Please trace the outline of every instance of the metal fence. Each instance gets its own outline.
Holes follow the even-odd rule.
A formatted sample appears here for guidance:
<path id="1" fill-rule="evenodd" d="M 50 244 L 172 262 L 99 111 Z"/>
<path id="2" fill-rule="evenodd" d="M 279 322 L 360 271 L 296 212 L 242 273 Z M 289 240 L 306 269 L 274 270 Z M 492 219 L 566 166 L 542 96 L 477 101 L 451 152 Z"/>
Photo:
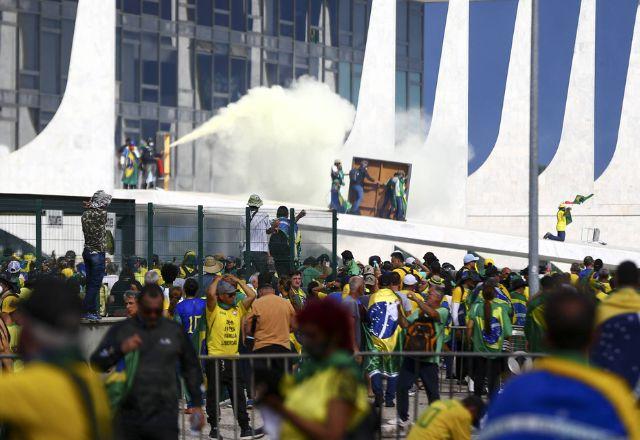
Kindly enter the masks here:
<path id="1" fill-rule="evenodd" d="M 196 254 L 196 269 L 201 275 L 203 259 L 208 255 L 222 255 L 228 258 L 235 257 L 247 268 L 252 262 L 251 243 L 257 243 L 252 235 L 256 229 L 251 227 L 252 215 L 246 208 L 209 208 L 202 206 L 185 207 L 152 205 L 135 205 L 135 201 L 114 199 L 108 209 L 108 228 L 114 236 L 115 251 L 107 258 L 121 267 L 128 266 L 134 269 L 138 266 L 158 267 L 165 262 L 174 262 L 181 266 L 187 252 Z M 32 254 L 37 266 L 63 256 L 70 250 L 76 254 L 76 263 L 81 263 L 84 244 L 81 222 L 84 199 L 75 197 L 5 195 L 0 195 L 0 256 L 6 261 L 16 254 L 23 256 Z M 334 211 L 310 210 L 295 228 L 290 228 L 285 239 L 287 243 L 279 262 L 281 270 L 291 270 L 300 267 L 306 257 L 326 254 L 335 269 L 337 262 L 337 215 Z M 261 215 L 267 214 L 270 223 L 277 219 L 275 210 L 260 209 Z M 290 208 L 285 220 L 295 219 L 299 212 Z M 270 249 L 269 238 L 263 238 L 265 248 Z"/>

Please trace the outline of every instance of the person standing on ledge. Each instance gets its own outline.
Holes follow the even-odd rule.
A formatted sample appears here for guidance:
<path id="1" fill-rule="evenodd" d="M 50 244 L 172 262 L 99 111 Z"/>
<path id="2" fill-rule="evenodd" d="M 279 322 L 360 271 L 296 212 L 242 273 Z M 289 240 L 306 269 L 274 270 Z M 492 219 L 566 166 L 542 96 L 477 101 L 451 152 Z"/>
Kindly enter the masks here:
<path id="1" fill-rule="evenodd" d="M 554 241 L 559 241 L 564 242 L 566 237 L 566 228 L 571 222 L 571 207 L 565 206 L 567 205 L 563 203 L 559 205 L 557 215 L 557 223 L 556 225 L 557 235 L 554 235 L 548 232 L 544 235 L 543 239 L 546 239 Z"/>
<path id="2" fill-rule="evenodd" d="M 357 168 L 352 169 L 349 174 L 350 182 L 350 191 L 353 191 L 355 197 L 353 205 L 349 213 L 357 215 L 360 215 L 360 205 L 364 196 L 364 181 L 366 179 L 374 183 L 378 182 L 370 176 L 367 169 L 368 161 L 363 160 L 358 164 Z"/>
<path id="3" fill-rule="evenodd" d="M 99 189 L 88 202 L 84 202 L 85 211 L 81 217 L 81 221 L 84 238 L 84 249 L 82 254 L 86 270 L 86 291 L 83 304 L 84 313 L 83 318 L 92 321 L 97 321 L 101 319 L 98 313 L 97 297 L 100 289 L 105 272 L 105 253 L 107 246 L 107 232 L 106 228 L 107 214 L 106 209 L 111 202 L 112 196 Z"/>

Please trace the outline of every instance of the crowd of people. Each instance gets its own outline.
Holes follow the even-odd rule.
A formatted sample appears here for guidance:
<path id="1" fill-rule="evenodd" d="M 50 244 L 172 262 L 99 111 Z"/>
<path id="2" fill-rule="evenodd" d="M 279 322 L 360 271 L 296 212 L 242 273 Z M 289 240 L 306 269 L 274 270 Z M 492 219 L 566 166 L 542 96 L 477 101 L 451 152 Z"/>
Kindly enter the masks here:
<path id="1" fill-rule="evenodd" d="M 124 189 L 153 189 L 157 187 L 157 180 L 164 178 L 164 168 L 163 153 L 156 151 L 154 140 L 152 138 L 142 139 L 137 143 L 127 137 L 124 144 L 121 148 L 119 154 L 119 166 L 122 173 L 121 180 Z"/>
<path id="2" fill-rule="evenodd" d="M 565 274 L 546 262 L 540 266 L 540 292 L 529 292 L 527 268 L 515 270 L 469 252 L 456 267 L 428 251 L 421 259 L 400 252 L 357 260 L 357 250 L 343 250 L 338 271 L 331 270 L 328 256 L 308 257 L 299 268 L 272 255 L 271 243 L 259 249 L 259 234 L 252 237 L 250 264 L 215 253 L 198 263 L 195 252 L 187 251 L 181 263 L 137 260 L 120 271 L 105 256 L 106 232 L 100 222 L 110 197 L 99 191 L 89 200 L 83 222 L 86 243 L 81 266 L 71 252 L 45 269 L 35 270 L 29 258 L 12 255 L 2 263 L 0 341 L 3 354 L 20 353 L 26 365 L 4 357 L 0 394 L 0 422 L 30 438 L 74 438 L 177 439 L 179 399 L 184 397 L 193 430 L 200 430 L 208 421 L 210 438 L 221 438 L 219 402 L 229 397 L 242 438 L 325 439 L 372 439 L 375 432 L 414 439 L 470 439 L 473 428 L 484 438 L 640 438 L 637 404 L 640 394 L 640 357 L 634 348 L 640 334 L 640 274 L 634 262 L 621 263 L 612 274 L 601 260 L 587 257 Z M 90 358 L 91 369 L 81 360 L 76 343 L 82 315 L 94 320 L 103 302 L 106 313 L 127 317 L 112 326 Z M 513 328 L 523 328 L 528 353 L 547 353 L 530 371 L 512 378 L 502 354 L 511 350 Z M 247 205 L 253 210 L 249 226 L 267 237 L 277 233 L 282 224 L 263 219 L 260 197 L 252 195 Z M 448 381 L 469 387 L 469 395 L 461 400 L 440 398 L 441 371 Z M 409 412 L 409 395 L 423 389 L 429 405 L 412 424 Z M 254 404 L 261 410 L 264 427 L 253 427 L 247 409 Z M 248 362 L 241 359 L 246 352 L 264 356 Z M 465 352 L 473 353 L 471 363 L 460 362 Z M 63 410 L 73 415 L 73 423 L 64 423 Z M 383 408 L 396 416 L 382 421 Z M 103 382 L 90 371 L 104 372 Z"/>

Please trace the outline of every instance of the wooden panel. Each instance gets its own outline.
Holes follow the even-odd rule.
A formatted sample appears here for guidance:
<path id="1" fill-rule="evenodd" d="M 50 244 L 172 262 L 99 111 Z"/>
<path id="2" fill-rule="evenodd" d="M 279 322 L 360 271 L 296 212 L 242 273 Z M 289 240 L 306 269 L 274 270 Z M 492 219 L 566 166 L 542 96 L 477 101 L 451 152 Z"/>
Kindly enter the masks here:
<path id="1" fill-rule="evenodd" d="M 364 196 L 360 207 L 361 215 L 372 216 L 382 216 L 387 181 L 392 178 L 396 172 L 402 170 L 407 176 L 407 187 L 409 186 L 410 178 L 411 165 L 405 163 L 385 161 L 361 157 L 354 157 L 352 163 L 352 168 L 355 168 L 356 164 L 364 160 L 368 160 L 368 165 L 367 169 L 370 176 L 381 184 L 372 183 L 366 180 L 364 184 Z M 353 205 L 356 196 L 350 190 L 349 199 Z M 388 215 L 389 205 L 388 202 L 384 213 Z"/>

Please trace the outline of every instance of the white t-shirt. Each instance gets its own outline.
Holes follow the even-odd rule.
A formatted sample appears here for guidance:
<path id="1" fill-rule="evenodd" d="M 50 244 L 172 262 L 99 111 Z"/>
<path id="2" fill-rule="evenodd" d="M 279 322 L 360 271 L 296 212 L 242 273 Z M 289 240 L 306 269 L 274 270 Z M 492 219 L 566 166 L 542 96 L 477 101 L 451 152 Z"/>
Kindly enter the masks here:
<path id="1" fill-rule="evenodd" d="M 250 232 L 251 236 L 250 249 L 253 252 L 267 252 L 269 251 L 268 247 L 269 239 L 267 232 L 271 225 L 268 214 L 263 212 L 258 211 L 253 217 L 251 221 L 251 228 Z M 242 233 L 243 243 L 245 238 L 244 231 L 246 224 L 245 217 L 243 216 L 241 221 L 242 225 Z M 246 243 L 243 246 L 243 251 L 246 251 Z"/>

